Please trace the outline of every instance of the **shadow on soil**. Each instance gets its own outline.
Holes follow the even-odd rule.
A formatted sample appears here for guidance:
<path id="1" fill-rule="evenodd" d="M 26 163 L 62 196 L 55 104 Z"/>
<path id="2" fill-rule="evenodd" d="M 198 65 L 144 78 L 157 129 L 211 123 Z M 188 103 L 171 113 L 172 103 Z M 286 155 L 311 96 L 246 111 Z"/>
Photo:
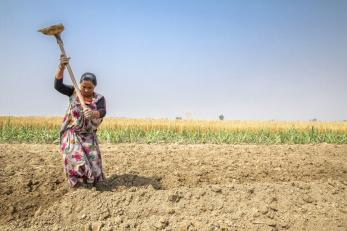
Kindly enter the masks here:
<path id="1" fill-rule="evenodd" d="M 97 191 L 111 191 L 117 187 L 121 186 L 125 186 L 129 188 L 134 187 L 147 186 L 151 185 L 154 189 L 158 190 L 162 189 L 161 180 L 163 178 L 154 176 L 155 177 L 146 177 L 140 176 L 136 174 L 125 174 L 119 175 L 113 174 L 113 175 L 107 178 L 104 182 L 100 182 L 97 186 Z"/>

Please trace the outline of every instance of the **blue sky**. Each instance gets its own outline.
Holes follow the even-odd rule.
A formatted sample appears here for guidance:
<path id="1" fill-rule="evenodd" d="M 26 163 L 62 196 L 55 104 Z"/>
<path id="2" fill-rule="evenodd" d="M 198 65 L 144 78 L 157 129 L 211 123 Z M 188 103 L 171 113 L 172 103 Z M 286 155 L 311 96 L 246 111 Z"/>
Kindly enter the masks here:
<path id="1" fill-rule="evenodd" d="M 340 120 L 347 119 L 346 101 L 347 97 L 347 0 L 311 1 L 280 0 L 212 1 L 147 0 L 139 1 L 31 1 L 1 0 L 0 5 L 0 46 L 1 80 L 0 115 L 29 115 L 58 116 L 63 115 L 67 107 L 68 99 L 54 90 L 53 83 L 60 51 L 53 37 L 44 36 L 36 31 L 41 28 L 59 23 L 66 25 L 62 35 L 67 53 L 71 58 L 70 63 L 77 79 L 85 72 L 95 72 L 99 82 L 96 91 L 104 95 L 107 102 L 108 116 L 115 117 L 148 118 L 172 118 L 189 114 L 196 119 L 218 119 L 218 115 L 223 114 L 226 119 L 247 120 L 307 120 L 315 118 L 322 120 Z M 67 71 L 64 82 L 71 83 Z"/>

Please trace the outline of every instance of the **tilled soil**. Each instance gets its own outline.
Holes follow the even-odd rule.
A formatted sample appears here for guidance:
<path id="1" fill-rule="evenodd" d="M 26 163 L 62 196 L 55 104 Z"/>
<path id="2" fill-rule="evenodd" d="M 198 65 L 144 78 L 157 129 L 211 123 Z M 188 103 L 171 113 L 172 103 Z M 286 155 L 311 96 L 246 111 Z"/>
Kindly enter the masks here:
<path id="1" fill-rule="evenodd" d="M 95 188 L 79 188 L 74 190 L 69 188 L 63 172 L 62 158 L 57 145 L 7 144 L 0 144 L 0 230 L 231 230 L 347 230 L 347 145 L 187 145 L 165 144 L 156 145 L 134 144 L 100 145 L 107 182 Z"/>

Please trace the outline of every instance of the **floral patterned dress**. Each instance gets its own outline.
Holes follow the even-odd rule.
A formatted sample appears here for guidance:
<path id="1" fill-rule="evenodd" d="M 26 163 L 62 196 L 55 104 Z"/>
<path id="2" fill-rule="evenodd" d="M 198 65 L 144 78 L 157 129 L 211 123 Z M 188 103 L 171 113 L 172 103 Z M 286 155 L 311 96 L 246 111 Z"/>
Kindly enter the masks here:
<path id="1" fill-rule="evenodd" d="M 64 162 L 64 172 L 66 173 L 70 186 L 73 187 L 79 182 L 90 183 L 96 183 L 105 179 L 102 166 L 102 162 L 96 134 L 97 129 L 103 119 L 86 119 L 83 114 L 83 109 L 76 94 L 72 94 L 69 99 L 69 106 L 64 118 L 60 133 L 60 147 Z M 96 104 L 102 97 L 102 95 L 95 93 L 92 102 L 87 106 L 93 110 L 97 109 Z"/>

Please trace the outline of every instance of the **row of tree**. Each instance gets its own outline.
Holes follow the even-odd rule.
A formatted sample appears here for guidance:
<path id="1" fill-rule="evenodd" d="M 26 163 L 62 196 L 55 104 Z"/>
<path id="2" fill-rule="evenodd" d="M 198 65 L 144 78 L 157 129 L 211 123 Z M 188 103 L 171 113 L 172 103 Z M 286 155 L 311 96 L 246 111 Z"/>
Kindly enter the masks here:
<path id="1" fill-rule="evenodd" d="M 224 120 L 224 115 L 222 114 L 221 115 L 220 114 L 218 118 L 220 119 L 218 120 Z M 176 117 L 176 120 L 182 120 L 182 117 Z M 189 119 L 190 119 L 190 118 L 189 117 Z"/>

